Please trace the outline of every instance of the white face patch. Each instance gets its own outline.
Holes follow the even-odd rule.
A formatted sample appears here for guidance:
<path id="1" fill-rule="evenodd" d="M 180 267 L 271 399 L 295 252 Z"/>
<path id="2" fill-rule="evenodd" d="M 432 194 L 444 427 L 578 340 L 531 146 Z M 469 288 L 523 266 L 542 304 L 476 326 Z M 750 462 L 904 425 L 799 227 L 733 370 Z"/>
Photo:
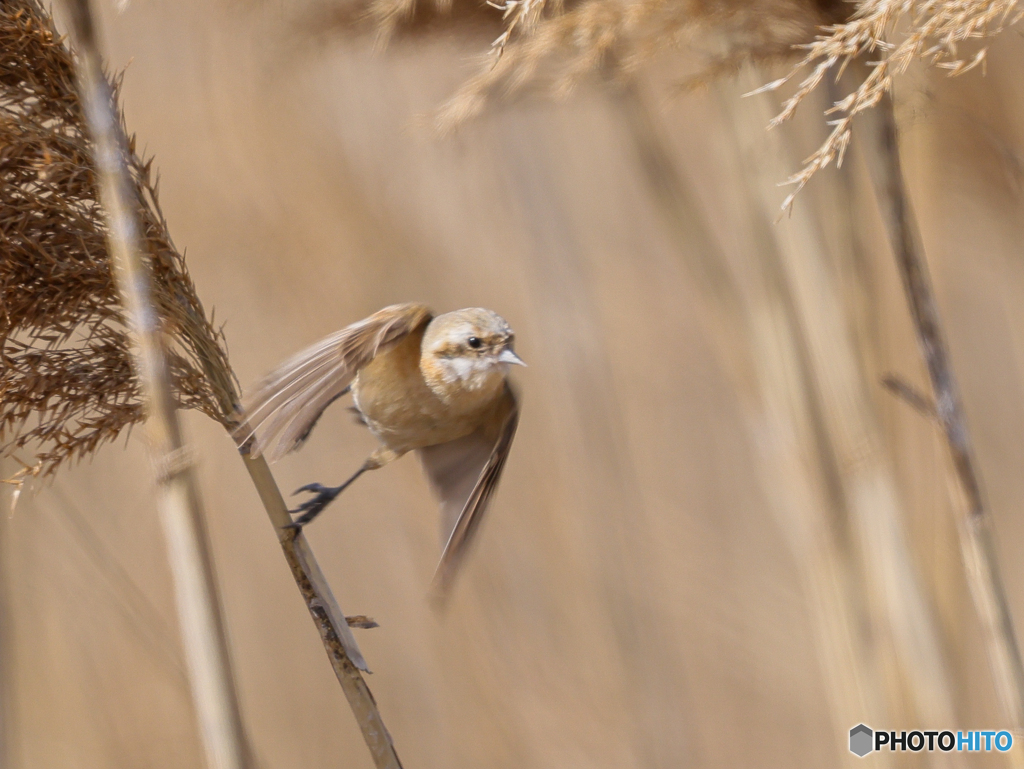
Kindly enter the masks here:
<path id="1" fill-rule="evenodd" d="M 503 366 L 492 359 L 481 357 L 460 356 L 441 360 L 441 366 L 444 371 L 444 378 L 448 383 L 461 382 L 469 389 L 476 389 L 484 386 L 492 374 L 502 374 Z"/>

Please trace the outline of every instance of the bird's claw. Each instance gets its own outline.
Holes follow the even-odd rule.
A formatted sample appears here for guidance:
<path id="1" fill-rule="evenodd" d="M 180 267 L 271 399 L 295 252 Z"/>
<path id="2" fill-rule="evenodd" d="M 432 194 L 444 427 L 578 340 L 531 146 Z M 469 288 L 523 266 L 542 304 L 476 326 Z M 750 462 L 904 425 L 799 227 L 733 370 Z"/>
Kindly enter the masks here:
<path id="1" fill-rule="evenodd" d="M 331 487 L 326 487 L 319 483 L 309 483 L 295 490 L 292 495 L 293 496 L 303 492 L 323 493 L 323 492 L 331 490 Z"/>
<path id="2" fill-rule="evenodd" d="M 302 514 L 284 528 L 299 530 L 324 510 L 329 503 L 335 499 L 343 487 L 327 487 L 317 483 L 311 483 L 301 487 L 295 491 L 293 495 L 305 492 L 312 493 L 316 495 L 304 502 L 294 509 L 288 510 L 291 514 Z"/>

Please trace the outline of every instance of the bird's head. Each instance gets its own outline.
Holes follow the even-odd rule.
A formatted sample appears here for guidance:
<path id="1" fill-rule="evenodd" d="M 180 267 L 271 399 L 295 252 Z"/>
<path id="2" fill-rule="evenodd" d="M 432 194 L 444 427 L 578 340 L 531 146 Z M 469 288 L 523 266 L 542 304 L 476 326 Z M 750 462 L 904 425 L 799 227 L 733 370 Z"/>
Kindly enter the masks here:
<path id="1" fill-rule="evenodd" d="M 513 350 L 514 333 L 506 321 L 494 312 L 480 308 L 468 308 L 440 315 L 432 320 L 425 331 L 422 343 L 421 370 L 432 389 L 443 398 L 460 391 L 491 391 L 500 388 L 510 365 L 526 365 Z"/>

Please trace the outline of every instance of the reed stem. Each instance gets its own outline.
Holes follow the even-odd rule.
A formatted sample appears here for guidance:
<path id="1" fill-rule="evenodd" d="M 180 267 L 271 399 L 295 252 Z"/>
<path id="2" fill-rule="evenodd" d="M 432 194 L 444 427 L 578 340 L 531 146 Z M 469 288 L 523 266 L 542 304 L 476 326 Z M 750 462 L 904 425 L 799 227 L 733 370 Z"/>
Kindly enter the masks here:
<path id="1" fill-rule="evenodd" d="M 142 256 L 142 238 L 126 159 L 129 155 L 128 144 L 119 122 L 113 91 L 103 72 L 89 0 L 72 0 L 68 5 L 78 52 L 77 78 L 84 112 L 92 139 L 92 151 L 104 210 L 114 278 L 125 310 L 136 353 L 134 363 L 142 386 L 147 414 L 146 426 L 157 475 L 157 496 L 174 582 L 180 624 L 193 697 L 208 767 L 212 769 L 247 769 L 252 763 L 234 683 L 207 532 L 194 472 L 192 451 L 184 441 L 178 420 L 160 318 L 155 308 L 150 267 Z"/>
<path id="2" fill-rule="evenodd" d="M 377 769 L 401 769 L 401 764 L 375 701 L 359 670 L 369 671 L 356 643 L 345 617 L 341 611 L 305 537 L 300 530 L 285 528 L 291 521 L 284 499 L 263 456 L 253 457 L 243 453 L 243 461 L 277 534 L 287 562 L 320 635 L 332 666 L 358 723 Z"/>
<path id="3" fill-rule="evenodd" d="M 243 451 L 241 456 L 262 504 L 275 530 L 286 561 L 319 633 L 331 664 L 356 719 L 377 769 L 401 769 L 402 765 L 375 701 L 360 671 L 370 672 L 345 616 L 341 610 L 307 540 L 301 530 L 287 528 L 292 521 L 282 494 L 264 457 L 253 457 Z M 216 356 L 203 356 L 202 363 L 205 376 L 220 386 L 215 389 L 224 418 L 222 422 L 230 435 L 238 425 L 233 416 L 240 412 L 234 379 L 223 358 Z"/>
<path id="4" fill-rule="evenodd" d="M 967 580 L 981 621 L 996 690 L 1005 713 L 1018 735 L 1024 730 L 1024 669 L 1005 590 L 998 566 L 990 525 L 990 516 L 986 510 L 963 407 L 943 331 L 920 237 L 903 178 L 893 100 L 885 94 L 871 117 L 872 126 L 864 132 L 870 142 L 869 151 L 865 153 L 889 239 L 903 282 L 917 338 L 925 360 L 934 392 L 936 416 L 943 430 L 967 509 L 958 526 Z"/>

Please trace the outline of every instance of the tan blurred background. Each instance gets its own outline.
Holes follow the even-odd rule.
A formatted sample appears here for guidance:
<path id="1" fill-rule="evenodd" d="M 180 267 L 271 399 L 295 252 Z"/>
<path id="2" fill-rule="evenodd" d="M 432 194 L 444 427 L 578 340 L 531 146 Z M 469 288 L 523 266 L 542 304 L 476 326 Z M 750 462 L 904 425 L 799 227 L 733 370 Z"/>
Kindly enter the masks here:
<path id="1" fill-rule="evenodd" d="M 828 254 L 820 277 L 846 305 L 808 288 L 839 326 L 820 326 L 789 272 L 807 365 L 823 377 L 771 392 L 814 391 L 825 422 L 855 399 L 869 429 L 832 457 L 784 448 L 793 402 L 766 394 L 773 365 L 788 355 L 753 302 L 781 190 L 772 186 L 821 140 L 821 113 L 810 103 L 784 132 L 790 155 L 760 135 L 758 110 L 736 106 L 743 82 L 669 98 L 668 71 L 655 67 L 639 89 L 640 105 L 695 205 L 674 222 L 655 176 L 643 165 L 633 97 L 585 87 L 563 104 L 533 97 L 496 108 L 448 140 L 436 140 L 416 122 L 472 73 L 490 35 L 427 37 L 374 54 L 369 42 L 311 33 L 303 3 L 132 2 L 124 13 L 102 4 L 104 42 L 112 67 L 128 66 L 123 88 L 127 122 L 160 168 L 162 205 L 204 301 L 225 325 L 233 363 L 244 386 L 300 347 L 388 303 L 421 300 L 441 311 L 467 306 L 493 307 L 513 324 L 522 358 L 523 419 L 502 487 L 446 615 L 433 615 L 424 599 L 437 554 L 435 506 L 413 457 L 364 478 L 306 532 L 346 612 L 371 614 L 382 627 L 356 634 L 374 674 L 368 679 L 407 768 L 818 767 L 850 763 L 845 732 L 859 720 L 889 728 L 1004 728 L 957 545 L 945 448 L 938 430 L 878 384 L 887 371 L 928 389 L 907 310 L 855 145 L 844 173 L 824 172 L 802 193 L 780 243 L 812 219 Z M 2 525 L 3 757 L 11 769 L 198 766 L 202 760 L 179 648 L 171 584 L 144 451 L 135 437 L 29 491 Z M 995 43 L 987 69 L 950 82 L 934 72 L 900 81 L 899 109 L 909 180 L 966 404 L 1014 615 L 1024 628 L 1024 254 L 1022 238 L 1024 46 L 1013 30 Z M 230 439 L 194 414 L 188 429 L 202 456 L 201 475 L 245 719 L 261 768 L 368 767 L 372 764 Z M 845 468 L 862 461 L 891 482 L 910 578 L 918 586 L 944 679 L 922 698 L 873 622 L 853 515 L 841 500 Z M 302 452 L 275 466 L 282 489 L 346 478 L 374 443 L 335 407 Z M 722 260 L 748 315 L 739 323 L 695 268 L 703 259 Z M 815 368 L 836 351 L 813 340 L 837 332 L 860 366 L 852 377 Z M 836 595 L 853 596 L 846 635 L 829 630 Z M 829 563 L 839 568 L 839 588 L 819 589 Z M 1007 764 L 994 755 L 963 758 L 963 766 Z M 926 765 L 924 755 L 903 757 L 890 765 Z M 856 676 L 840 662 L 846 653 L 861 665 Z"/>

